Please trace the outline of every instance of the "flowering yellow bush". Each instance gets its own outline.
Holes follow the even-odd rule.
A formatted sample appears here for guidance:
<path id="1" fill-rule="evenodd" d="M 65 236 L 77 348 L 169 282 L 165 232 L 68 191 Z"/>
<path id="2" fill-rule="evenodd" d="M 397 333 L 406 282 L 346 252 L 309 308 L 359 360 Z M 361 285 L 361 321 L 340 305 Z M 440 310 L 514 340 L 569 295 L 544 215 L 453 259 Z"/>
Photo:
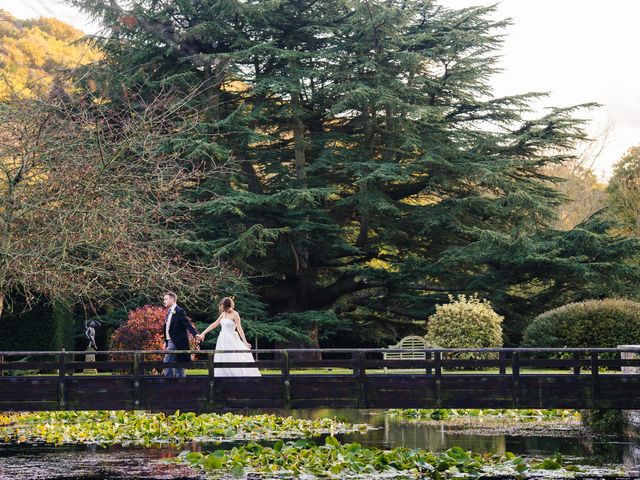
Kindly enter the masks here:
<path id="1" fill-rule="evenodd" d="M 427 340 L 432 344 L 444 348 L 495 348 L 503 346 L 502 325 L 503 317 L 495 312 L 488 301 L 478 298 L 477 294 L 472 296 L 460 295 L 456 298 L 450 295 L 450 303 L 436 306 L 436 312 L 429 317 L 427 329 Z"/>

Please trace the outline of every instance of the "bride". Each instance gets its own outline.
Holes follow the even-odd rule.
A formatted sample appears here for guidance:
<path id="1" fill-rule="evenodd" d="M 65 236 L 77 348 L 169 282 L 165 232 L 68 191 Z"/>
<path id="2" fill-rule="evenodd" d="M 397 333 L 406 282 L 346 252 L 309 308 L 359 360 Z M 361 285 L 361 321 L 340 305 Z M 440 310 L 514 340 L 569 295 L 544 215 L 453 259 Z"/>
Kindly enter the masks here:
<path id="1" fill-rule="evenodd" d="M 219 305 L 220 314 L 217 320 L 208 326 L 201 334 L 196 337 L 200 342 L 204 341 L 205 335 L 219 325 L 223 325 L 218 337 L 215 349 L 216 351 L 227 350 L 249 350 L 251 345 L 246 339 L 238 312 L 234 310 L 234 300 L 228 297 L 224 297 L 221 301 Z M 214 370 L 214 377 L 229 377 L 260 376 L 260 371 L 256 368 L 243 368 L 221 367 Z M 214 356 L 214 362 L 224 362 L 245 363 L 254 362 L 253 354 L 248 352 L 228 353 L 216 353 Z"/>

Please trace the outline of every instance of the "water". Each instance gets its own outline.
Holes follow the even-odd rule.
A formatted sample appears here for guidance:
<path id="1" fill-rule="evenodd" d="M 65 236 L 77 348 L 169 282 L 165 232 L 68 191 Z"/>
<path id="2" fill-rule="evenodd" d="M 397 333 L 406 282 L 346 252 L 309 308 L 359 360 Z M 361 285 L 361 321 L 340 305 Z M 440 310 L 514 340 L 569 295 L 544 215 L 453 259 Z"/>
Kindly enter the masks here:
<path id="1" fill-rule="evenodd" d="M 356 423 L 366 423 L 378 428 L 365 433 L 339 436 L 342 441 L 383 448 L 402 446 L 427 449 L 438 452 L 457 445 L 465 449 L 480 452 L 503 453 L 509 451 L 526 457 L 544 457 L 558 453 L 567 458 L 579 459 L 582 464 L 601 466 L 622 466 L 635 478 L 640 478 L 640 442 L 622 438 L 601 438 L 590 436 L 575 422 L 558 423 L 538 422 L 528 423 L 494 422 L 480 419 L 422 423 L 404 422 L 381 411 L 315 409 L 279 412 L 305 418 L 334 417 Z M 207 477 L 184 466 L 167 464 L 164 459 L 173 457 L 184 449 L 208 451 L 221 446 L 193 443 L 188 445 L 157 448 L 136 448 L 83 446 L 59 447 L 40 445 L 0 445 L 0 479 L 15 480 L 65 479 L 72 480 L 190 479 L 199 480 Z"/>

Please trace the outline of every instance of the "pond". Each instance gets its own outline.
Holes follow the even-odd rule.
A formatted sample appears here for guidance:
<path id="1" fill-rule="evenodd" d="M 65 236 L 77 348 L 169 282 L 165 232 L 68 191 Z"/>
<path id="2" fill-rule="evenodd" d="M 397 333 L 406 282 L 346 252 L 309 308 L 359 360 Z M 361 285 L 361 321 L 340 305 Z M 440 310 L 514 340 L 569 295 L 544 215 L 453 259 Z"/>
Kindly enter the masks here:
<path id="1" fill-rule="evenodd" d="M 578 460 L 580 464 L 598 467 L 623 467 L 629 476 L 640 476 L 640 442 L 621 437 L 600 437 L 592 435 L 574 419 L 523 421 L 498 420 L 487 418 L 459 418 L 442 421 L 408 421 L 384 411 L 371 411 L 351 409 L 315 409 L 276 413 L 302 418 L 314 418 L 330 417 L 354 423 L 366 423 L 376 428 L 367 432 L 335 435 L 342 442 L 357 442 L 363 445 L 387 449 L 401 446 L 441 452 L 455 446 L 481 453 L 489 452 L 502 454 L 508 452 L 527 457 L 542 458 L 559 453 L 566 458 Z M 205 475 L 182 465 L 171 464 L 166 461 L 184 451 L 212 451 L 223 447 L 219 444 L 191 442 L 185 445 L 168 445 L 160 447 L 119 447 L 34 445 L 26 443 L 0 445 L 0 479 L 15 480 L 59 479 L 88 480 L 145 479 L 205 479 Z M 599 478 L 596 472 L 589 478 Z"/>

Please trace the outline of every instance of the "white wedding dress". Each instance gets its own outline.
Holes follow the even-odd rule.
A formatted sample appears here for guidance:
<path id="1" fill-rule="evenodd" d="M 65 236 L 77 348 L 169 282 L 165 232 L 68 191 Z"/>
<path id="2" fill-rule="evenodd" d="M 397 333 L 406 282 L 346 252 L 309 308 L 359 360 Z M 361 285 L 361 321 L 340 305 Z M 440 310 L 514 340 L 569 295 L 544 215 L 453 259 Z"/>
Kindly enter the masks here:
<path id="1" fill-rule="evenodd" d="M 236 330 L 236 324 L 234 320 L 225 316 L 221 320 L 221 331 L 218 337 L 216 345 L 216 351 L 225 350 L 248 350 L 247 347 L 240 338 Z M 235 377 L 262 376 L 257 368 L 246 368 L 216 367 L 214 370 L 214 377 Z M 229 353 L 216 353 L 214 356 L 214 362 L 242 362 L 247 363 L 255 361 L 250 351 L 245 352 Z"/>

